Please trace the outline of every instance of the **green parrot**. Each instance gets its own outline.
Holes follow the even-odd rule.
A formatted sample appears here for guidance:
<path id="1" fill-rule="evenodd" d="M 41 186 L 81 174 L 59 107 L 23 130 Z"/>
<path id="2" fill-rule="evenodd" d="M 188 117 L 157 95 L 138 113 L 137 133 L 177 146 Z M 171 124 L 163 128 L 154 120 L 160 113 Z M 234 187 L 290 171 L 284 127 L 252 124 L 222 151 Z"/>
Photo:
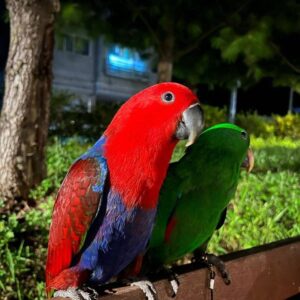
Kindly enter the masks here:
<path id="1" fill-rule="evenodd" d="M 238 183 L 241 166 L 246 167 L 250 173 L 254 163 L 253 154 L 249 147 L 250 139 L 246 131 L 232 123 L 222 123 L 211 127 L 202 133 L 195 144 L 187 149 L 186 153 L 180 161 L 171 164 L 161 192 L 156 220 L 145 259 L 145 265 L 151 266 L 152 270 L 165 264 L 169 264 L 196 250 L 205 253 L 207 243 L 216 229 L 222 226 L 226 216 L 226 209 L 229 202 L 234 196 Z"/>

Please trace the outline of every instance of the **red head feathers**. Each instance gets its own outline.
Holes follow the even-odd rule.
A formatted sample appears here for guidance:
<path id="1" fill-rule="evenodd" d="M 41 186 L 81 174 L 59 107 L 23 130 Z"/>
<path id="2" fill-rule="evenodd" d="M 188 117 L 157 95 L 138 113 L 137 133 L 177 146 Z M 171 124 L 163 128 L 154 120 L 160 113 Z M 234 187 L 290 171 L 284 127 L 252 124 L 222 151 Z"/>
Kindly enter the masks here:
<path id="1" fill-rule="evenodd" d="M 139 206 L 146 209 L 156 207 L 160 188 L 165 177 L 171 156 L 178 139 L 184 139 L 188 138 L 192 140 L 200 133 L 203 125 L 202 113 L 196 97 L 186 86 L 169 82 L 152 86 L 138 93 L 129 99 L 119 110 L 103 135 L 106 135 L 105 155 L 108 164 L 111 187 L 120 194 L 127 207 Z"/>

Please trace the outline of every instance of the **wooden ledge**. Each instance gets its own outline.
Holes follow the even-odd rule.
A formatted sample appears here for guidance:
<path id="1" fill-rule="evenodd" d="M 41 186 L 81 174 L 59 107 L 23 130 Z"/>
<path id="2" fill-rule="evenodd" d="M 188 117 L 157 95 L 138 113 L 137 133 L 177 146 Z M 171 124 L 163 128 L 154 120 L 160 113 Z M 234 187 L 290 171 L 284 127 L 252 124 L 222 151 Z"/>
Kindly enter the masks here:
<path id="1" fill-rule="evenodd" d="M 289 239 L 225 255 L 221 257 L 225 262 L 231 276 L 232 282 L 230 286 L 225 285 L 219 275 L 216 276 L 214 294 L 214 300 L 276 300 L 289 299 L 300 299 L 300 236 L 298 237 Z M 157 293 L 157 299 L 161 300 L 184 299 L 210 300 L 210 291 L 208 288 L 208 270 L 205 268 L 198 268 L 193 264 L 176 267 L 176 271 L 180 284 L 179 290 L 176 298 L 171 298 L 171 290 L 169 282 L 165 279 L 161 278 L 157 278 L 154 283 Z M 137 287 L 122 287 L 111 284 L 106 286 L 108 290 L 114 290 L 111 294 L 102 295 L 100 298 L 106 300 L 146 300 L 143 294 Z M 61 300 L 64 298 L 53 298 L 56 300 Z"/>

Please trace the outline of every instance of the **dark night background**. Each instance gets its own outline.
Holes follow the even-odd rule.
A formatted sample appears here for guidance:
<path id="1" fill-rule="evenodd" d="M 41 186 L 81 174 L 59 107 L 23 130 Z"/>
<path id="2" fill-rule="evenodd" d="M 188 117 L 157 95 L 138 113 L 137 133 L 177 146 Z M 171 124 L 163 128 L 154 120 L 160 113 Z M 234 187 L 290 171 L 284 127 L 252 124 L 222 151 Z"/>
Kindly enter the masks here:
<path id="1" fill-rule="evenodd" d="M 243 111 L 256 111 L 260 114 L 268 115 L 273 113 L 278 114 L 286 114 L 288 109 L 289 97 L 290 89 L 282 87 L 273 87 L 271 79 L 266 78 L 262 80 L 254 86 L 247 90 L 239 89 L 238 92 L 238 99 L 237 108 L 238 112 Z M 204 86 L 199 86 L 199 97 L 202 103 L 223 107 L 229 105 L 230 93 L 227 89 L 223 89 L 219 88 L 215 90 L 210 90 Z M 294 93 L 294 108 L 300 108 L 300 95 Z"/>
<path id="2" fill-rule="evenodd" d="M 268 115 L 273 113 L 280 114 L 286 114 L 288 109 L 289 97 L 290 89 L 281 87 L 273 87 L 271 79 L 266 78 L 247 90 L 239 89 L 238 94 L 238 98 L 237 111 L 256 111 L 260 114 Z M 9 24 L 4 21 L 5 9 L 4 1 L 0 3 L 0 71 L 0 106 L 2 102 L 4 79 L 4 70 L 8 52 L 9 38 Z M 220 88 L 211 90 L 206 86 L 199 85 L 199 97 L 202 103 L 223 107 L 229 105 L 230 91 Z M 300 95 L 294 93 L 294 108 L 300 108 Z M 288 40 L 286 48 L 290 51 L 294 51 L 295 47 L 292 46 L 298 41 Z"/>

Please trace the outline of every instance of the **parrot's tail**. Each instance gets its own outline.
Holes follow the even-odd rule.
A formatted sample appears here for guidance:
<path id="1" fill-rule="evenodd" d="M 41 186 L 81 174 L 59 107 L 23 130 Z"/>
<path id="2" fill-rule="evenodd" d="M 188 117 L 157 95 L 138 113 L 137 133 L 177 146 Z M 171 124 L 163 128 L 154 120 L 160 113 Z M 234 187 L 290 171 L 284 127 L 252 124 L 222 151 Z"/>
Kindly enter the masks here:
<path id="1" fill-rule="evenodd" d="M 51 277 L 47 276 L 46 283 L 46 290 L 47 298 L 49 298 L 52 294 L 53 290 L 65 290 L 69 288 L 70 287 L 78 287 L 80 286 L 89 279 L 91 271 L 87 270 L 81 270 L 76 266 L 71 268 L 66 269 L 61 272 L 56 276 L 53 278 L 49 278 Z"/>

